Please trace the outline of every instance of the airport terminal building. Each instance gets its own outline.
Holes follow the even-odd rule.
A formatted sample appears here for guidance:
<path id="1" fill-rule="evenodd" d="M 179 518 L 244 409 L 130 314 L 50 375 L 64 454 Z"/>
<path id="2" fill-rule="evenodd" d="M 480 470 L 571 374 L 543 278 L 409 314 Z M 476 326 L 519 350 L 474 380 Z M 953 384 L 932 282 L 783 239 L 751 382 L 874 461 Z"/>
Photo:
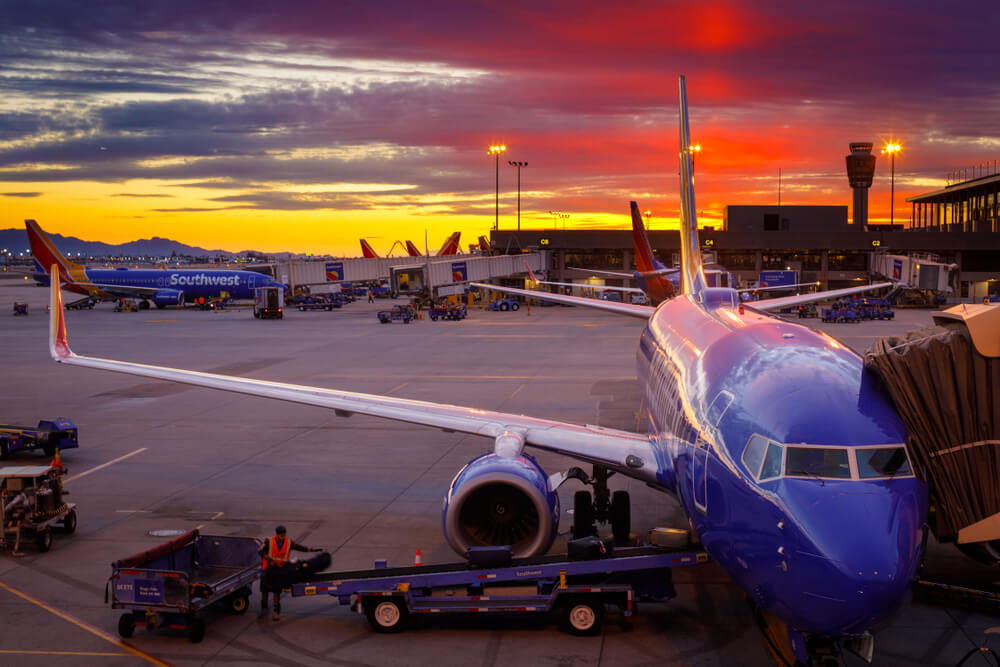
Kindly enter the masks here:
<path id="1" fill-rule="evenodd" d="M 743 283 L 757 280 L 761 270 L 798 270 L 802 282 L 819 281 L 824 289 L 846 288 L 871 278 L 875 257 L 881 253 L 904 255 L 957 266 L 952 276 L 952 297 L 977 299 L 1000 291 L 1000 228 L 997 221 L 1000 175 L 987 184 L 952 188 L 911 198 L 915 217 L 910 225 L 859 225 L 848 223 L 848 206 L 726 206 L 722 229 L 703 228 L 698 232 L 704 250 L 714 253 L 716 263 L 732 272 Z M 493 247 L 504 253 L 531 249 L 548 250 L 549 278 L 558 281 L 581 280 L 581 273 L 566 267 L 627 271 L 635 270 L 631 230 L 502 230 L 492 232 Z M 654 228 L 648 234 L 656 256 L 667 266 L 675 264 L 681 247 L 678 230 L 659 231 Z M 927 221 L 932 217 L 943 222 L 931 225 Z M 622 282 L 610 280 L 605 284 L 614 285 Z"/>

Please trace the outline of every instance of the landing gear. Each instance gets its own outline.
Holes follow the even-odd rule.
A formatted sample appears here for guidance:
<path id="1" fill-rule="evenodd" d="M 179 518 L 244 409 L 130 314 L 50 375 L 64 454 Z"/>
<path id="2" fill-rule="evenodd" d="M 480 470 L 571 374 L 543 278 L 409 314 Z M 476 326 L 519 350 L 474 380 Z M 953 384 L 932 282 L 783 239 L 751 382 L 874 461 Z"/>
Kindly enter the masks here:
<path id="1" fill-rule="evenodd" d="M 574 467 L 567 474 L 567 478 L 573 478 L 594 487 L 592 499 L 591 492 L 585 490 L 576 492 L 574 496 L 574 514 L 572 532 L 573 540 L 597 534 L 595 523 L 610 524 L 615 541 L 619 544 L 626 544 L 630 540 L 631 524 L 630 498 L 627 491 L 621 490 L 610 493 L 607 482 L 613 473 L 596 465 L 590 478 L 580 468 Z"/>
<path id="2" fill-rule="evenodd" d="M 144 299 L 140 301 L 139 305 L 139 309 L 142 310 L 146 310 L 150 309 L 150 303 L 148 300 Z"/>

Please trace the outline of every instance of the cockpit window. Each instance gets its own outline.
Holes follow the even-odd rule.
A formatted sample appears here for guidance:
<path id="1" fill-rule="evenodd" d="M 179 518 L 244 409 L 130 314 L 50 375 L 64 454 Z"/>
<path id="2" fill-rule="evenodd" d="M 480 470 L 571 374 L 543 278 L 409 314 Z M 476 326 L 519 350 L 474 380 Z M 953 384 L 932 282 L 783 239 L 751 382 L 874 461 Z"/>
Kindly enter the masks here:
<path id="1" fill-rule="evenodd" d="M 776 478 L 781 476 L 782 452 L 782 447 L 772 442 L 769 444 L 760 475 L 760 481 Z"/>
<path id="2" fill-rule="evenodd" d="M 802 447 L 788 446 L 785 475 L 789 477 L 810 477 L 850 479 L 852 477 L 847 450 L 842 448 Z"/>
<path id="3" fill-rule="evenodd" d="M 898 475 L 911 475 L 911 470 L 904 447 L 882 447 L 884 448 L 856 449 L 856 455 L 859 477 L 862 479 L 893 476 Z"/>
<path id="4" fill-rule="evenodd" d="M 755 478 L 760 468 L 767 442 L 764 438 L 755 435 L 750 438 L 743 454 L 742 459 L 748 470 Z"/>

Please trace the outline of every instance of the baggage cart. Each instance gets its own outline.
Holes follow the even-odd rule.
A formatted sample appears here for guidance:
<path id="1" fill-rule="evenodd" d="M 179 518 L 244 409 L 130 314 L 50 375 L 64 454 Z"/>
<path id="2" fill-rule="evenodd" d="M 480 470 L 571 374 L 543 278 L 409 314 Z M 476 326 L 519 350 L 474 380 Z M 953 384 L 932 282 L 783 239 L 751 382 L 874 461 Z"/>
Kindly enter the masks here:
<path id="1" fill-rule="evenodd" d="M 20 546 L 33 540 L 39 551 L 46 552 L 52 547 L 52 531 L 57 528 L 68 534 L 75 532 L 77 521 L 76 504 L 64 502 L 61 478 L 66 469 L 61 466 L 10 466 L 0 467 L 0 548 L 9 549 L 16 555 L 21 555 Z"/>
<path id="2" fill-rule="evenodd" d="M 254 538 L 201 535 L 197 529 L 149 550 L 112 563 L 112 573 L 106 588 L 106 602 L 110 587 L 112 608 L 127 610 L 119 617 L 118 632 L 124 638 L 130 637 L 137 626 L 144 626 L 149 632 L 161 627 L 184 631 L 191 642 L 201 642 L 205 633 L 205 621 L 198 615 L 202 610 L 214 604 L 224 605 L 233 614 L 243 614 L 249 608 L 252 582 L 261 576 L 260 541 Z"/>

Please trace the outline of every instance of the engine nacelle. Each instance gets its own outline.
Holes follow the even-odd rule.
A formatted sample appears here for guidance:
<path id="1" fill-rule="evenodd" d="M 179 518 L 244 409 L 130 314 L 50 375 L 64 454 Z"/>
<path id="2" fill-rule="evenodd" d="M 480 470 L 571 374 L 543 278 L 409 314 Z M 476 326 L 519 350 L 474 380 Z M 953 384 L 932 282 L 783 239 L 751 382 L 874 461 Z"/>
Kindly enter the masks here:
<path id="1" fill-rule="evenodd" d="M 503 457 L 491 452 L 469 462 L 453 479 L 443 502 L 443 533 L 449 544 L 458 554 L 465 556 L 469 546 L 510 546 L 514 558 L 544 554 L 552 544 L 557 534 L 559 518 L 559 497 L 549 486 L 548 478 L 532 456 Z"/>
<path id="2" fill-rule="evenodd" d="M 153 297 L 153 301 L 156 306 L 161 307 L 176 305 L 183 305 L 184 301 L 184 292 L 179 290 L 169 289 L 163 289 L 156 292 Z"/>

